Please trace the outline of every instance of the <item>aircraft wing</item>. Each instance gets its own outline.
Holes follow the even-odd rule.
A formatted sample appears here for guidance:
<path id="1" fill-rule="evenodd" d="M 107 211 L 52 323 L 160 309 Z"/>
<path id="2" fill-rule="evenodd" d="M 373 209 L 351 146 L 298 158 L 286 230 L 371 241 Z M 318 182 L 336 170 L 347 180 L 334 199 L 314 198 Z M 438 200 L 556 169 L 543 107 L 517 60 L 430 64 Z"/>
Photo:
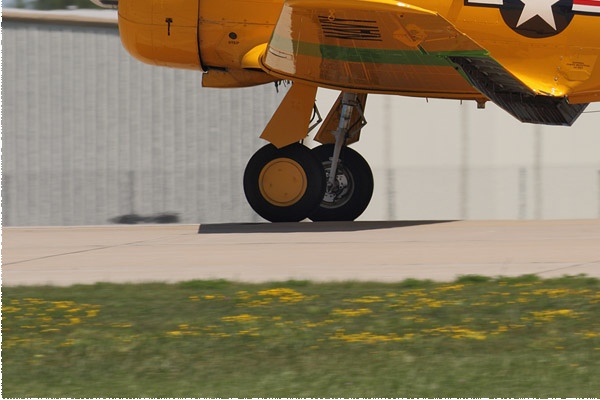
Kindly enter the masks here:
<path id="1" fill-rule="evenodd" d="M 386 0 L 286 0 L 270 41 L 257 61 L 263 70 L 282 79 L 288 79 L 337 89 L 381 93 L 485 100 L 490 99 L 521 121 L 557 125 L 571 125 L 585 108 L 587 104 L 571 104 L 563 97 L 554 97 L 529 86 L 490 56 L 489 52 L 437 13 L 401 2 Z"/>
<path id="2" fill-rule="evenodd" d="M 437 13 L 411 5 L 387 0 L 370 1 L 364 0 L 335 0 L 326 2 L 315 0 L 286 0 L 270 42 L 262 59 L 263 68 L 273 74 L 333 87 L 376 92 L 396 92 L 433 93 L 442 86 L 449 92 L 477 93 L 464 79 L 460 79 L 456 67 L 448 60 L 447 56 L 485 56 L 488 52 L 457 29 Z"/>

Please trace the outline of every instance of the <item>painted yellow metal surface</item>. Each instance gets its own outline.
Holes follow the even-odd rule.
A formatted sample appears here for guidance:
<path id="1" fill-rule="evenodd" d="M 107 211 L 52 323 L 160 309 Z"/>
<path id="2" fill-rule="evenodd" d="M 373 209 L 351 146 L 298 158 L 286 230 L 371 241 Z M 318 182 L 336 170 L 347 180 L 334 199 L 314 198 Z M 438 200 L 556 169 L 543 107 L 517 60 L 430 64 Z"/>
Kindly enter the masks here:
<path id="1" fill-rule="evenodd" d="M 274 206 L 285 207 L 295 204 L 303 197 L 306 192 L 308 185 L 308 179 L 304 170 L 299 163 L 289 158 L 276 158 L 268 163 L 261 171 L 258 181 L 259 189 L 264 199 Z"/>
<path id="2" fill-rule="evenodd" d="M 437 97 L 450 97 L 469 98 L 482 97 L 460 75 L 452 65 L 439 56 L 440 52 L 456 51 L 462 54 L 486 54 L 486 51 L 434 12 L 420 8 L 389 1 L 376 2 L 335 0 L 326 2 L 313 0 L 286 1 L 263 61 L 265 67 L 270 73 L 289 79 L 317 82 L 321 86 L 368 92 L 415 94 Z"/>
<path id="3" fill-rule="evenodd" d="M 304 139 L 308 133 L 307 129 L 313 109 L 316 97 L 317 87 L 313 85 L 307 85 L 297 82 L 289 89 L 281 103 L 260 137 L 268 141 L 279 148 Z"/>
<path id="4" fill-rule="evenodd" d="M 122 43 L 130 54 L 141 61 L 151 64 L 169 67 L 200 70 L 201 66 L 198 51 L 198 36 L 197 32 L 198 20 L 198 2 L 186 0 L 145 0 L 143 1 L 123 1 L 119 3 L 119 29 Z"/>
<path id="5" fill-rule="evenodd" d="M 318 131 L 315 135 L 314 140 L 323 144 L 334 144 L 336 140 L 333 133 L 338 127 L 341 115 L 341 106 L 343 94 L 340 94 L 332 107 L 331 111 L 320 126 Z M 354 112 L 351 117 L 350 126 L 356 126 L 359 124 L 362 117 L 358 112 Z M 346 138 L 345 144 L 350 145 L 360 140 L 360 130 L 357 130 L 357 134 Z M 364 110 L 366 105 L 367 97 L 366 92 L 358 95 L 358 101 Z"/>
<path id="6" fill-rule="evenodd" d="M 562 31 L 544 38 L 523 36 L 503 17 L 500 7 L 483 7 L 465 5 L 461 7 L 450 8 L 446 11 L 442 10 L 441 15 L 454 22 L 457 29 L 473 38 L 489 52 L 491 56 L 519 79 L 536 92 L 556 96 L 567 96 L 590 90 L 600 91 L 600 69 L 597 62 L 600 51 L 600 14 L 595 15 L 575 14 L 568 26 Z M 413 0 L 416 5 L 429 3 L 425 0 Z M 600 2 L 597 10 L 600 12 Z"/>
<path id="7" fill-rule="evenodd" d="M 199 48 L 203 63 L 207 66 L 226 68 L 242 68 L 242 60 L 244 56 L 257 46 L 268 42 L 279 16 L 282 4 L 282 0 L 201 0 L 199 10 L 199 26 L 198 30 L 199 40 Z"/>
<path id="8" fill-rule="evenodd" d="M 275 81 L 277 78 L 264 73 L 265 72 L 249 69 L 229 69 L 225 70 L 221 69 L 212 69 L 205 72 L 202 77 L 202 84 L 204 87 L 219 88 L 236 88 L 253 86 L 267 83 Z"/>
<path id="9" fill-rule="evenodd" d="M 219 87 L 238 87 L 264 83 L 277 79 L 287 79 L 336 89 L 430 97 L 485 100 L 483 96 L 451 61 L 451 57 L 486 57 L 499 65 L 513 78 L 536 94 L 568 98 L 571 103 L 582 103 L 600 100 L 600 0 L 519 1 L 512 0 L 410 0 L 406 3 L 387 0 L 229 0 L 225 3 L 216 0 L 119 0 L 119 24 L 124 45 L 132 55 L 145 62 L 172 67 L 208 70 L 204 85 Z"/>
<path id="10" fill-rule="evenodd" d="M 490 1 L 477 2 L 475 6 L 466 5 L 464 1 L 435 1 L 435 11 L 425 9 L 433 6 L 430 0 L 413 1 L 409 4 L 387 1 L 355 0 L 345 1 L 287 0 L 264 59 L 265 68 L 275 75 L 315 82 L 324 86 L 345 89 L 434 97 L 469 98 L 477 94 L 467 82 L 458 79 L 456 69 L 449 63 L 443 62 L 442 56 L 486 56 L 496 61 L 535 93 L 559 97 L 572 95 L 575 102 L 579 93 L 588 93 L 583 99 L 595 98 L 589 94 L 600 90 L 600 69 L 595 66 L 600 52 L 600 16 L 575 15 L 567 28 L 558 34 L 544 38 L 530 38 L 517 33 L 501 16 L 500 7 L 490 7 Z M 348 39 L 353 40 L 352 46 L 342 43 Z"/>

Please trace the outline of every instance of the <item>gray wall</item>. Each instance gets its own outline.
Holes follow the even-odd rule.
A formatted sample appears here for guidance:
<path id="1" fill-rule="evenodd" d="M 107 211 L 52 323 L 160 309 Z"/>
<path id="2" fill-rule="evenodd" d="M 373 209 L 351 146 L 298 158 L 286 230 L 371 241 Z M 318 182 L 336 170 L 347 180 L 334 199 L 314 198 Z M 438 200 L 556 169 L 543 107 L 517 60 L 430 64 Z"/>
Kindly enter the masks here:
<path id="1" fill-rule="evenodd" d="M 17 22 L 4 19 L 3 24 L 3 156 L 3 225 L 59 225 L 104 224 L 116 216 L 131 213 L 146 215 L 170 212 L 179 214 L 181 222 L 253 221 L 257 219 L 245 200 L 242 187 L 243 168 L 251 154 L 263 144 L 258 136 L 282 97 L 272 85 L 236 90 L 213 90 L 201 88 L 201 73 L 147 66 L 131 58 L 122 48 L 116 27 L 100 27 L 45 23 Z"/>
<path id="2" fill-rule="evenodd" d="M 2 225 L 59 225 L 106 224 L 114 217 L 134 213 L 144 216 L 175 212 L 184 223 L 245 222 L 260 220 L 245 202 L 242 186 L 243 168 L 253 152 L 265 143 L 257 138 L 283 96 L 270 85 L 246 89 L 221 90 L 201 88 L 201 73 L 148 66 L 133 59 L 123 50 L 115 27 L 16 21 L 5 16 L 3 22 Z M 365 114 L 369 122 L 355 148 L 370 162 L 376 179 L 373 200 L 361 220 L 409 219 L 533 219 L 600 218 L 600 103 L 592 104 L 572 128 L 523 125 L 490 103 L 485 110 L 476 110 L 475 103 L 370 95 Z M 324 116 L 338 93 L 320 89 L 317 102 Z"/>

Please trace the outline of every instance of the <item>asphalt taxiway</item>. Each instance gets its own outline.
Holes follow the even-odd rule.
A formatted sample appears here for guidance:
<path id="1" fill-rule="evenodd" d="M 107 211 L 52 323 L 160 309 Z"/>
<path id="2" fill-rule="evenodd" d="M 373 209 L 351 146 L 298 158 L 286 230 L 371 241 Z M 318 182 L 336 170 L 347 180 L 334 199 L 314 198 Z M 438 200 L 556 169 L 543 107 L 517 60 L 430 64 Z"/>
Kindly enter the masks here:
<path id="1" fill-rule="evenodd" d="M 253 282 L 296 280 L 332 281 L 361 280 L 392 282 L 410 278 L 450 281 L 461 275 L 512 276 L 535 274 L 544 277 L 583 274 L 600 278 L 600 220 L 562 220 L 558 221 L 412 221 L 258 224 L 169 225 L 124 225 L 64 227 L 7 227 L 2 229 L 2 285 L 65 285 L 100 282 L 171 282 L 198 279 L 223 279 Z"/>

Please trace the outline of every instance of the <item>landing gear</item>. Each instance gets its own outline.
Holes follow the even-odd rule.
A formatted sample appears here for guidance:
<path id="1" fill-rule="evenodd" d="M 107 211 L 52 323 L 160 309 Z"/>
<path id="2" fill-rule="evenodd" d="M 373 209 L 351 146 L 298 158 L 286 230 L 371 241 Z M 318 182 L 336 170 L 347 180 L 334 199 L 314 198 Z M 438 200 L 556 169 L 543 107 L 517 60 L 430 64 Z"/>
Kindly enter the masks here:
<path id="1" fill-rule="evenodd" d="M 249 204 L 262 217 L 272 222 L 294 222 L 309 218 L 314 221 L 352 221 L 362 214 L 369 203 L 373 192 L 373 175 L 367 162 L 355 151 L 346 146 L 358 140 L 361 129 L 366 123 L 363 110 L 367 95 L 343 91 L 314 139 L 324 144 L 311 151 L 299 143 L 309 126 L 309 113 L 314 105 L 315 88 L 295 83 L 287 94 L 261 136 L 271 143 L 260 149 L 249 161 L 244 176 L 244 191 Z M 289 120 L 294 115 L 303 116 L 300 122 Z"/>
<path id="2" fill-rule="evenodd" d="M 257 151 L 249 161 L 244 174 L 244 191 L 247 199 L 252 208 L 262 217 L 272 222 L 296 222 L 305 219 L 319 204 L 324 195 L 326 186 L 325 173 L 321 163 L 309 149 L 299 143 L 295 143 L 279 149 L 270 143 Z"/>
<path id="3" fill-rule="evenodd" d="M 374 184 L 372 172 L 366 160 L 358 153 L 351 148 L 344 146 L 341 150 L 335 178 L 332 185 L 328 185 L 324 196 L 319 205 L 308 217 L 314 221 L 352 221 L 362 214 L 371 200 Z M 330 177 L 334 144 L 325 144 L 312 149 L 313 154 L 322 162 L 328 181 Z"/>

